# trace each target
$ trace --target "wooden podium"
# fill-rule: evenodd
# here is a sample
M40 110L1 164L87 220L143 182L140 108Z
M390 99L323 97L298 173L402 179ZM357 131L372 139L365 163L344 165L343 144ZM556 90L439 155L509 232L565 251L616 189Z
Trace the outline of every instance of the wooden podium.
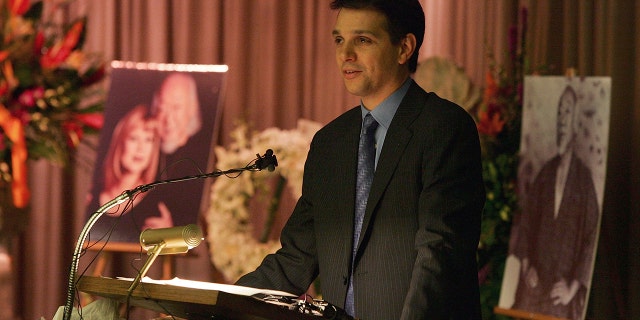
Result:
M191 288L171 285L142 282L133 291L129 302L130 306L135 306L163 313L167 313L180 318L197 320L204 319L259 320L279 319L288 320L317 320L322 317L290 310L287 307L265 302L250 296L229 293L215 290ZM98 296L113 299L120 302L126 302L127 296L127 291L131 284L131 280L86 276L82 276L77 283L77 290Z

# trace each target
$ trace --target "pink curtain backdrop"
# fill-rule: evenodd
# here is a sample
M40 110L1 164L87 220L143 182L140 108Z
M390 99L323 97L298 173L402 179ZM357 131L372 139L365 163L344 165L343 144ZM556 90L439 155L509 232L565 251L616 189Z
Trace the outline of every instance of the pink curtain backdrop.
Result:
M230 142L229 133L240 119L246 121L258 130L274 126L291 130L300 117L325 123L359 102L345 91L335 65L330 33L336 14L328 9L328 0L100 0L77 0L71 2L65 13L55 19L69 20L82 14L89 15L87 51L103 52L105 60L125 60L153 62L212 64L228 64L229 72L218 144L225 145ZM551 0L521 1L529 6L530 34L527 42L532 64L554 66L556 74L563 74L566 68L575 67L580 75L613 76L610 146L602 228L591 299L592 316L599 319L640 318L640 250L638 244L640 225L640 147L640 127L640 41L637 34L640 9L635 0ZM64 305L70 260L77 236L84 222L84 195L89 188L95 155L93 149L87 146L80 148L74 170L62 170L45 162L32 162L29 173L33 197L29 229L19 240L14 252L16 258L17 290L14 299L16 319L51 319L58 306ZM465 69L475 84L482 87L487 64L485 53L506 53L508 27L517 19L519 2L510 0L421 0L426 13L427 30L421 54L422 59L436 55L449 58ZM194 257L176 259L176 276L207 281L219 281L219 275L212 267L205 246L200 246ZM129 256L108 266L107 272L126 276ZM95 144L98 139L90 138L88 144ZM152 276L159 273L157 268L151 271Z

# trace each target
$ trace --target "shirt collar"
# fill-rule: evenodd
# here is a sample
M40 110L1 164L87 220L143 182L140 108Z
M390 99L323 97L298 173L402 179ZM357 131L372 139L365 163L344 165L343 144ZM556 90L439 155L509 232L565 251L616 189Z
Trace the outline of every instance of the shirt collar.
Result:
M382 102L371 111L367 110L361 102L362 120L366 115L367 113L371 113L375 120L383 127L388 128L402 100L406 94L409 88L413 81L413 79L409 77L399 88Z

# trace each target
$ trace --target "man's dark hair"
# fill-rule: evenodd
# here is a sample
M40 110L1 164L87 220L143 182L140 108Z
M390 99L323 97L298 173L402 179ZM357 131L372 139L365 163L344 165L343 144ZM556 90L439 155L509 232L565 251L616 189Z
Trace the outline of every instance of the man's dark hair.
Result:
M418 54L424 38L425 26L425 18L423 9L418 0L335 0L330 3L330 8L334 10L343 8L352 9L371 9L381 13L387 18L387 30L394 45L399 44L402 39L409 33L413 34L416 38L416 47L414 52L409 61L409 71L413 73L417 70Z

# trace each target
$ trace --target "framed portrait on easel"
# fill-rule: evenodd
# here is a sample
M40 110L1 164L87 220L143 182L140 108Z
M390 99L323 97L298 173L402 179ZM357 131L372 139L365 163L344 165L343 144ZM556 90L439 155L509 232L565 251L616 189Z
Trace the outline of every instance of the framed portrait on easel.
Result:
M100 134L91 190L87 194L86 219L90 217L103 205L126 191L147 184L201 174L213 170L213 146L220 116L227 65L166 64L114 61L111 65L109 91L105 106L103 128ZM149 228L164 228L198 223L201 212L207 208L209 183L204 178L174 183L160 184L111 209L98 219L89 232L88 246L104 250L136 252L140 250L139 236L142 231Z
M518 317L525 315L529 319L584 319L587 306L597 247L602 210L608 144L610 109L611 79L606 77L527 76L524 82L524 94L520 156L518 172L518 195L520 211L514 218L499 304L496 312Z

